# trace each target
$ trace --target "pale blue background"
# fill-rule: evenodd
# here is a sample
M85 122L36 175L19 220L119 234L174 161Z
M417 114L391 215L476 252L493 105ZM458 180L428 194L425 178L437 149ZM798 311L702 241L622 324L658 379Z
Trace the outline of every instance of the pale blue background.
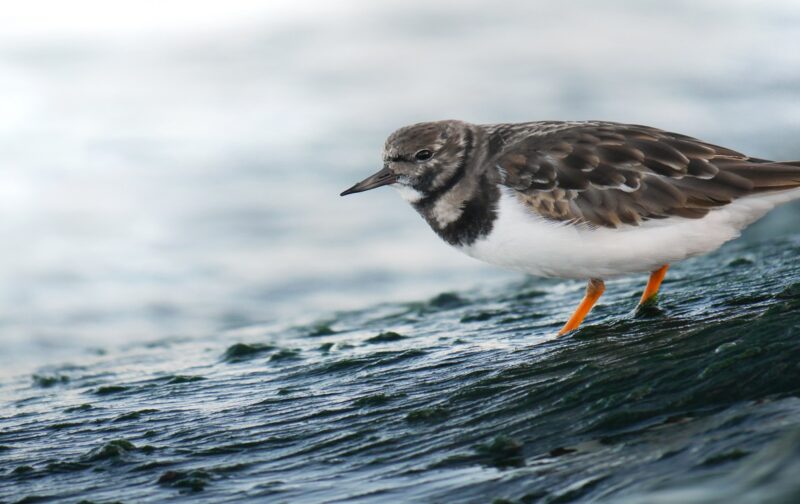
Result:
M443 291L508 280L516 275L485 267L446 248L389 188L342 200L338 192L379 167L382 141L394 128L416 121L447 118L494 122L546 119L599 119L643 123L692 135L766 158L800 159L800 4L792 1L415 1L363 1L324 2L130 2L29 2L5 9L0 25L0 340L0 362L6 371L136 341L203 335L256 322L288 323L320 319L335 309L364 308L378 301L417 299ZM751 240L798 231L797 206L776 213L748 235Z

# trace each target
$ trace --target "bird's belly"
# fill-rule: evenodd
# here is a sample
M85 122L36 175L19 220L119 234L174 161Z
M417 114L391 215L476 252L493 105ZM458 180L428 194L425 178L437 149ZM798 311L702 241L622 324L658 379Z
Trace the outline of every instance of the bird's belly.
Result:
M506 268L518 270L537 276L584 279L589 278L606 278L633 273L652 271L664 265L709 252L739 235L739 231L773 208L776 203L766 198L745 198L710 213L702 219L689 219L677 217L647 221L638 226L626 226L614 229L565 224L547 220L531 212L514 197L504 193L498 202L498 215L489 234L469 245L457 247L463 252L477 259Z

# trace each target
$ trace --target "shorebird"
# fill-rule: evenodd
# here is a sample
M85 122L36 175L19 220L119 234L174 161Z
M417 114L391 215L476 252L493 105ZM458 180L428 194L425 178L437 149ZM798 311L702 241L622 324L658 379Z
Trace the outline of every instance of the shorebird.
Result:
M777 162L756 158L693 138L646 126L597 121L575 122L539 122L478 125L454 120L407 125L391 134L384 145L383 168L340 194L344 196L391 184L410 203L444 241L467 255L489 263L538 276L588 280L585 297L558 335L577 329L605 290L604 279L636 273L651 273L639 304L653 303L670 264L717 249L776 206L800 197L800 161Z

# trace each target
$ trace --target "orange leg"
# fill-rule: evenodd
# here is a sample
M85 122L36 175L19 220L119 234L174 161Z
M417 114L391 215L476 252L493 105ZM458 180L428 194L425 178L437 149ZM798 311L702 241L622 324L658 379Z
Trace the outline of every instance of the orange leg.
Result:
M605 288L604 282L599 279L591 279L588 283L585 296L572 316L563 328L559 331L559 335L563 335L578 328L597 301L601 297L604 292Z
M653 271L650 276L648 283L641 298L639 305L642 305L655 302L658 291L669 267L668 263L657 270Z

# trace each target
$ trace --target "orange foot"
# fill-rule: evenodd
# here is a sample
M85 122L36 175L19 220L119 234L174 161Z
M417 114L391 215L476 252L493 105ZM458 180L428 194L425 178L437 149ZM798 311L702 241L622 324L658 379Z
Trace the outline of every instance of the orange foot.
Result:
M602 295L605 289L604 281L600 279L591 279L588 283L585 296L572 316L563 328L559 331L558 336L563 335L578 328L597 301Z
M654 304L657 300L657 294L669 267L668 263L657 270L653 271L650 276L648 283L639 302L639 306L642 306Z

